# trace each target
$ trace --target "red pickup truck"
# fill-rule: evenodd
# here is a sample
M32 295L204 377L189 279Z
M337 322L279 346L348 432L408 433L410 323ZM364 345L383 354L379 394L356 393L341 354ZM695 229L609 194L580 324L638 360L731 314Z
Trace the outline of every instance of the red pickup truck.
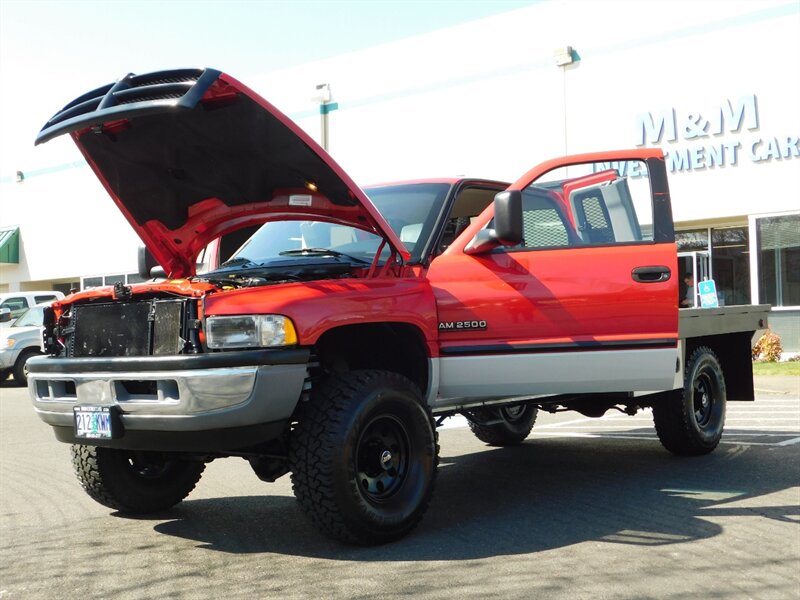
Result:
M518 444L529 435L539 410L573 410L596 417L615 407L630 414L651 406L659 438L671 453L696 456L714 450L722 434L727 399L753 400L751 338L767 325L768 306L679 310L677 260L667 178L661 151L648 149L572 156L540 164L512 183L466 178L426 180L361 188L298 126L242 83L213 69L185 69L125 77L81 96L55 115L39 133L37 144L67 132L149 251L139 261L148 279L157 263L164 277L143 283L86 290L55 303L44 318L44 356L30 361L28 382L34 408L62 442L70 443L77 477L92 499L124 513L145 513L169 508L189 495L209 461L224 457L244 457L262 480L273 481L290 471L298 503L322 532L350 543L383 543L403 536L420 521L431 498L438 464L437 424L450 415L464 414L477 438L491 445Z

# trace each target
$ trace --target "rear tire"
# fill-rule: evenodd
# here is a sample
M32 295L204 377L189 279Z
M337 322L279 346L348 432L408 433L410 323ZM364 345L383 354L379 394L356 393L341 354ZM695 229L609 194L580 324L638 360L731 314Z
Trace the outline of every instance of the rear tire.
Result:
M169 453L155 452L138 452L92 446L72 445L71 449L73 466L80 483L89 496L100 504L124 513L145 514L165 510L181 502L194 488L200 479L205 468L205 463L171 457Z
M466 414L470 428L475 436L480 440L491 446L507 446L519 444L527 438L533 427L538 414L538 409L531 404L494 408L485 408L473 410Z
M723 373L718 358L710 348L702 346L693 350L686 363L683 389L666 394L653 404L653 414L656 431L663 446L672 453L679 455L703 455L712 452L717 446L723 434L726 409L726 389Z
M418 524L427 508L434 488L438 458L437 438L430 410L421 400L420 392L410 380L398 374L385 371L369 370L346 373L321 384L314 391L312 400L302 406L290 440L289 458L294 492L301 507L317 528L330 537L348 543L367 545L386 543L406 535Z

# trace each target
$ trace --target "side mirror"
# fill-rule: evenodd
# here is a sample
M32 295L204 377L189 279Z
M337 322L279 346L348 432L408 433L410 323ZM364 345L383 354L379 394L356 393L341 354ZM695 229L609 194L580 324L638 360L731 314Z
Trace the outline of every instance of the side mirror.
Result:
M11 310L8 308L0 308L0 323L9 321L12 319Z
M500 246L515 246L523 242L522 203L522 195L519 190L501 192L496 195L494 201L494 228L481 230L465 248L465 254L480 254Z
M165 277L166 273L146 247L140 246L138 249L138 273L140 277L146 280L153 278Z

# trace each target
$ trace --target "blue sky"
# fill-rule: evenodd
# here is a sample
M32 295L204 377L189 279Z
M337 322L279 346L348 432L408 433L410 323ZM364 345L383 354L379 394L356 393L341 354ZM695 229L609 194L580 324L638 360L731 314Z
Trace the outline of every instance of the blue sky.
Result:
M90 1L0 0L0 177L40 162L31 147L36 133L52 114L81 93L110 82L128 72L141 72L187 66L206 66L221 69L246 82L248 77L454 25L534 4L536 0L329 0L225 0L116 0Z

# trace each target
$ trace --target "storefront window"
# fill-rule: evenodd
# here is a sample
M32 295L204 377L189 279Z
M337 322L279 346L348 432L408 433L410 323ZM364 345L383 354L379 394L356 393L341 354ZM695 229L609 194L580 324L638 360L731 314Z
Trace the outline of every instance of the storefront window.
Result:
M109 286L117 283L130 284L140 283L146 281L137 274L135 273L126 274L121 273L102 276L87 277L82 280L83 285L81 289L88 289L94 287Z
M756 219L758 249L759 279L759 301L777 306L800 306L800 214Z
M108 286L120 283L125 284L125 274L118 274L116 275L104 276L104 286Z
M103 285L103 277L87 277L82 280L82 289L87 289L95 287L99 287Z
M712 250L712 271L721 305L750 304L749 236L747 227L734 227L736 228L713 229L711 234Z
M675 233L675 236L678 252L704 251L708 251L708 229L703 228L698 230L680 231Z
M749 232L747 227L727 227L712 229L708 228L676 232L676 242L679 254L679 269L682 283L684 274L693 274L695 282L707 278L714 278L720 305L750 304L750 294Z

